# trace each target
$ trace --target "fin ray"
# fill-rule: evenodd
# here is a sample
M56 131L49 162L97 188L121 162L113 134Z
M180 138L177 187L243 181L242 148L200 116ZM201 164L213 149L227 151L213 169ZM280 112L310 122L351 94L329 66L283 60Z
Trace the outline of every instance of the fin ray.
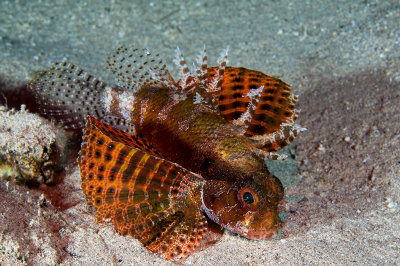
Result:
M134 129L129 127L135 125L126 124L127 122L120 118L111 116L106 116L107 119L103 122L109 122L116 119L119 120L112 123L118 123L128 130L131 129L127 133L125 130L114 127L108 124L102 122L92 117L88 116L87 119L87 124L92 125L103 134L109 137L112 141L119 142L123 144L131 147L136 148L149 153L152 155L157 156L162 158L164 156L145 142L140 137L136 137L134 133Z
M101 117L105 115L104 109L101 101L103 92L106 84L100 81L81 69L72 64L62 62L60 63L55 63L52 68L38 75L28 86L32 89L39 104L39 112L43 115L51 118L63 124L64 128L71 129L83 128L85 124L84 119L88 114L97 118Z
M135 136L136 134L135 125L132 123L127 121L127 120L115 115L108 114L101 118L100 120L110 126L116 129L122 130L123 132L127 133L132 136Z
M128 48L121 46L107 58L108 67L114 75L115 74L122 87L126 89L136 91L144 85L161 85L174 86L174 82L161 58L160 58L159 54L151 55L153 54L146 49L132 48Z
M92 118L88 118L86 127L84 131L82 146L78 161L81 173L83 191L86 196L87 203L95 207L97 221L110 221L121 235L130 235L142 242L147 249L168 259L179 260L193 252L200 243L207 230L207 222L205 216L200 212L198 204L194 201L192 188L201 185L204 181L201 177L167 160L152 155L147 152L118 141L123 137L114 136L107 126Z
M297 117L297 112L294 108L296 101L296 97L291 94L289 85L278 79L264 74L261 72L242 68L230 67L226 67L224 73L220 94L213 94L218 100L218 105L222 116L228 121L238 126L246 136L251 137L264 136L265 146L259 141L259 147L264 150L269 152L278 150L286 145L292 140L293 134L287 134L287 124L293 124ZM219 69L215 67L209 67L207 75L209 82ZM281 137L279 143L268 143L276 135ZM292 127L294 133L297 135L296 127Z

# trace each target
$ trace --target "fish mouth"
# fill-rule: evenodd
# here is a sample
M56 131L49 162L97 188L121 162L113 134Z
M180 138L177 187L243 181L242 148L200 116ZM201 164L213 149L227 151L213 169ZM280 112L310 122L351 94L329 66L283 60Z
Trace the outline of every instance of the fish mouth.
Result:
M223 226L227 229L232 232L240 235L248 239L260 240L272 238L276 236L278 232L282 225L282 223L278 222L270 226L267 226L255 228L250 228L246 226L245 226L240 222L233 226L231 225Z
M279 228L281 227L280 224L278 224L274 226L274 227L266 229L249 230L247 233L243 234L243 236L249 239L256 239L260 240L272 238L276 236Z
M252 222L249 227L246 228L242 234L245 237L249 239L266 239L274 237L277 235L278 229L280 229L282 225L282 223L279 217L276 213L268 213L267 218L261 219L261 221L256 219L255 222L252 218Z

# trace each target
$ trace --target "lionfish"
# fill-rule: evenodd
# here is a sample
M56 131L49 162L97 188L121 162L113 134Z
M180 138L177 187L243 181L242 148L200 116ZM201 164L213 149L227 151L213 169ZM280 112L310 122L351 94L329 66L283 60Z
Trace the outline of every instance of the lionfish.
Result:
M76 66L67 62L57 63L49 70L42 73L30 83L30 87L35 93L42 114L60 122L66 129L83 129L83 140L78 160L82 182L81 186L88 205L92 205L95 209L97 221L112 223L118 233L136 238L149 250L167 259L180 260L186 257L207 240L207 236L215 224L249 239L266 239L274 236L282 223L278 215L278 205L282 200L284 191L281 182L269 172L264 163L265 159L283 159L275 152L290 142L302 129L295 121L299 112L295 108L297 97L291 94L289 85L278 79L250 69L227 66L227 50L223 51L216 67L207 67L206 48L201 52L193 68L188 67L182 54L178 48L176 63L181 67L181 78L175 82L158 54L154 55L145 49L119 47L107 60L108 67L119 81L118 85L107 85Z

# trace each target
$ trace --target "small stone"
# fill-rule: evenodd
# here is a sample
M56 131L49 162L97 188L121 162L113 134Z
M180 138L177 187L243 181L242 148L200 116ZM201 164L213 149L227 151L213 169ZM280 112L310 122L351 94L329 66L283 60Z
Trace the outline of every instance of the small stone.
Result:
M322 145L324 144L319 144L318 149L317 147L318 151L320 151L325 152L326 150L324 146Z
M387 204L388 208L393 209L397 207L397 203L395 202L390 198L389 198L385 201L389 204L388 205Z
M0 108L0 146L0 178L16 181L17 183L35 186L45 183L50 183L54 181L55 175L60 168L59 162L61 146L56 142L57 129L45 120L36 115L29 113L26 109L25 105L21 105L21 111L8 110L4 107Z

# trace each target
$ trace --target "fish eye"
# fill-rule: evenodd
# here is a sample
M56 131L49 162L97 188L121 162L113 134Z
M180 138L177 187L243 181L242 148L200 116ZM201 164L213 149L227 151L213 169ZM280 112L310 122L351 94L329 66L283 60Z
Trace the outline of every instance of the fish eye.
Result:
M246 207L252 209L256 207L259 199L257 194L255 190L249 187L242 187L238 192L238 200L242 203L243 207Z
M246 191L243 195L243 201L248 204L250 204L254 203L254 198L252 194L250 192Z

